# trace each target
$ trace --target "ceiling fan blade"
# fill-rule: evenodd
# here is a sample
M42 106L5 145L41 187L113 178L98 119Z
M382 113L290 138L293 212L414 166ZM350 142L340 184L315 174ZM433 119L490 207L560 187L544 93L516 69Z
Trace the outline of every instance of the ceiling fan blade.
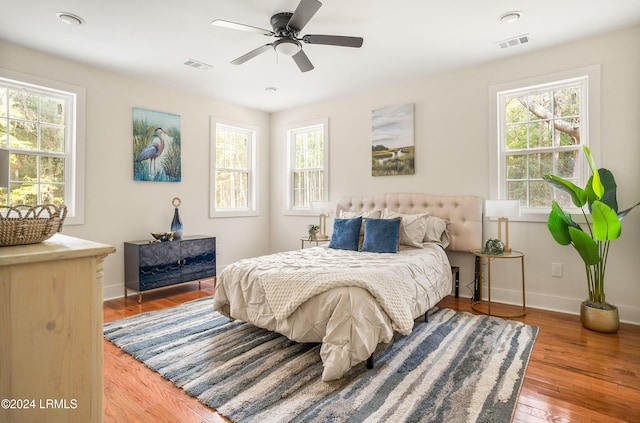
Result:
M302 39L303 42L310 44L314 44L331 45L338 46L353 47L358 48L362 46L363 42L363 38L359 37L342 36L326 35L305 35Z
M295 62L299 68L301 72L306 72L311 70L315 68L314 67L307 56L301 48L296 54L292 56Z
M264 29L234 22L218 19L215 20L210 23L213 25L233 29L245 31L252 32L264 35L269 36L275 35L275 33L269 30Z
M315 0L301 0L299 4L290 19L287 25L289 28L297 32L301 31L315 14L322 5L321 1Z
M231 64L238 65L242 64L251 59L268 50L272 49L272 44L266 44L255 49L236 59L231 62Z

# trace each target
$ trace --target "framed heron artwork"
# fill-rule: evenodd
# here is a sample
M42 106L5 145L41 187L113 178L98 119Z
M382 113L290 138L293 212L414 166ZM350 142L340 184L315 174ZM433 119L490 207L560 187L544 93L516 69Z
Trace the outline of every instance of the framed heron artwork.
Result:
M133 158L134 180L144 181L181 182L181 138L180 115L138 108L133 108Z
M414 104L388 107L372 111L372 176L401 175L408 175L415 174L414 155Z

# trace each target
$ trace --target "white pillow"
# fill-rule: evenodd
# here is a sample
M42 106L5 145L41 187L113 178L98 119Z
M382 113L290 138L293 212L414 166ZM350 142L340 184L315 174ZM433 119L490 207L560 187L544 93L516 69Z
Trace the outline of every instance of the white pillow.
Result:
M383 212L383 218L396 218L398 217L402 218L400 244L420 248L424 248L422 244L427 230L427 219L428 215L427 213L413 214L402 214L385 208Z
M429 242L439 244L442 248L446 248L450 243L450 238L447 227L451 223L447 220L434 216L429 215L426 219L426 231L422 242Z
M381 210L361 211L357 212L340 210L340 218L354 218L358 217L369 218L380 218L381 216Z

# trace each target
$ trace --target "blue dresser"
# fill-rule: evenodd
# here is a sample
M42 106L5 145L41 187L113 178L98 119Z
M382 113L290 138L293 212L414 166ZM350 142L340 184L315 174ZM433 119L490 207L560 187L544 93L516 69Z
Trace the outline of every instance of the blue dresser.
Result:
M142 302L142 293L149 290L216 277L216 237L196 235L194 236L186 236L179 240L163 242L151 242L147 240L124 242L125 270L125 298L129 289L138 291L138 302Z

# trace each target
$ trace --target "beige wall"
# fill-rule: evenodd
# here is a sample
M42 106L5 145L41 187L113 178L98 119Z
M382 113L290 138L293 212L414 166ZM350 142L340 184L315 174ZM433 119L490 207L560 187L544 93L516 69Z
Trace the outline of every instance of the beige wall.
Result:
M283 215L283 198L285 154L285 127L294 123L325 117L329 117L330 157L330 198L397 191L442 194L472 194L487 198L490 192L489 167L490 128L488 91L491 86L597 64L601 65L601 135L601 150L600 165L613 170L619 186L618 200L621 206L627 207L640 200L640 64L640 26L629 29L462 70L389 85L358 94L273 114L271 121L272 154L271 213L272 250L285 250L295 248L308 223L313 223L314 218ZM578 313L580 303L587 295L583 263L570 247L559 247L551 238L544 223L511 222L510 244L526 253L527 303L532 306ZM371 110L406 103L415 103L415 133L416 175L372 178L370 168ZM624 220L623 237L612 245L607 278L607 299L620 307L622 320L640 323L640 210L636 210ZM496 263L493 274L492 296L505 302L519 299L519 269ZM473 281L472 261L465 253L452 256L452 262L462 266L462 286ZM551 261L564 263L564 278L551 278ZM485 221L485 239L497 236L497 223ZM463 286L463 294L470 295L471 291Z
M217 257L219 269L235 260L268 252L269 184L269 115L213 99L123 76L9 44L0 42L0 67L86 88L86 191L85 224L74 226L66 225L62 233L116 246L117 252L105 260L105 298L122 296L124 271L123 242L130 240L150 239L150 232L168 230L173 216L172 198L178 196L182 201L180 212L185 235L200 234L217 236ZM258 193L259 217L215 219L209 219L209 190L210 116L249 124L258 128ZM181 115L182 147L182 183L134 182L132 160L132 107L139 107Z
M334 200L343 196L399 191L417 191L438 194L475 194L486 198L489 193L489 86L596 64L601 65L601 165L615 172L619 187L618 202L625 207L640 199L640 140L640 27L633 28L454 72L389 84L363 93L277 113L268 114L86 66L0 41L0 67L85 87L87 92L86 198L85 225L66 226L63 233L115 245L119 251L105 262L105 298L121 295L123 283L123 241L149 238L150 231L167 229L172 216L171 198L178 196L182 198L181 214L186 234L209 234L217 236L219 269L240 258L276 251L299 248L299 239L315 218L283 215L284 198L285 126L328 116L330 141L330 197ZM209 149L211 116L258 126L259 218L209 219ZM555 245L543 223L513 222L511 228L511 245L526 253L527 303L532 306L575 313L586 294L583 266L574 251ZM183 171L181 183L156 183L132 181L131 107L141 107L182 115ZM407 103L415 103L416 174L411 176L370 177L370 112L377 108ZM607 299L620 307L622 320L640 323L640 209L625 218L622 238L612 246L608 272ZM495 268L493 294L496 299L508 301L518 298L518 270ZM467 254L454 254L451 261L462 267L462 294L471 295L466 285L473 281L472 258ZM551 278L551 261L564 263L564 278ZM485 222L485 238L496 236L496 222Z

